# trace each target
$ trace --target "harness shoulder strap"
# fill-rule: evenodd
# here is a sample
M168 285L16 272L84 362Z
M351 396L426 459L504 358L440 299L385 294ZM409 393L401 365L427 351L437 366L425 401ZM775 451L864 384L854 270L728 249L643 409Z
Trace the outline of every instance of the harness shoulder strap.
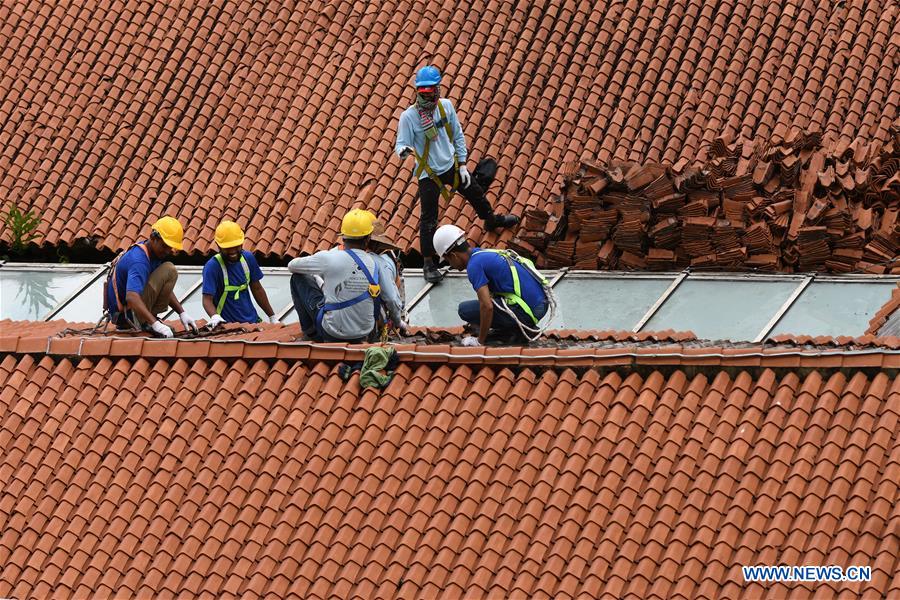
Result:
M345 249L345 250L359 267L365 276L369 284L369 294L374 298L379 297L381 291L378 279L377 260L375 266L374 277L370 272L360 257L350 249Z
M216 310L220 315L228 295L230 292L234 292L233 300L239 300L241 292L247 290L249 286L250 278L249 267L242 253L240 257L240 262L245 275L243 284L237 285L230 285L227 269L221 253L216 253L215 258L221 269L223 276L223 292L217 302Z
M444 124L444 128L447 134L450 143L454 150L454 181L452 189L455 190L459 188L459 161L454 142L454 138L452 132L452 130L443 105L439 98L437 102L441 118Z
M454 149L454 182L452 190L448 191L439 177L428 164L431 140L426 137L423 153L421 156L416 155L418 163L415 173L415 178L419 179L424 171L428 176L438 187L443 198L449 203L452 199L452 194L459 186L458 157ZM453 138L452 131L447 118L445 109L439 99L437 103L440 116L444 124L444 129L448 136L449 142L453 147Z
M117 279L117 267L121 258L131 250L136 247L140 247L149 261L150 258L149 251L146 246L146 242L134 244L114 258L110 266L107 276L106 282L104 286L104 311L109 312L111 308L108 304L108 295L107 290L111 285L116 303L116 312L121 313L125 308L123 302L119 297Z
M222 272L223 278L223 283L225 287L229 287L229 281L227 269L222 256L219 252L214 256L219 265Z

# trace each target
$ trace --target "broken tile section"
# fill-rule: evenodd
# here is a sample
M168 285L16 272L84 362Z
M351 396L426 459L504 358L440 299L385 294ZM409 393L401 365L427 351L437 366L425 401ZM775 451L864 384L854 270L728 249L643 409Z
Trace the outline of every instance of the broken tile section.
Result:
M536 259L536 265L546 268L608 269L669 271L690 268L792 272L831 272L900 273L895 257L900 251L900 184L891 183L900 172L900 126L892 127L894 138L858 163L853 154L826 150L819 134L802 135L790 142L760 146L745 163L740 161L743 144L714 143L712 157L702 165L689 167L629 162L582 162L578 170L567 166L562 200L554 199L545 210L529 209L522 227L509 246Z

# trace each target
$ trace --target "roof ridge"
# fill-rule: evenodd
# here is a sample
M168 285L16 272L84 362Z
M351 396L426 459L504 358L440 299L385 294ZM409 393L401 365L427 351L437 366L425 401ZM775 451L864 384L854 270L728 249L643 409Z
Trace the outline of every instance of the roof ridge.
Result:
M843 345L831 348L774 346L764 343L737 347L692 345L674 342L656 346L629 345L610 347L584 345L565 347L467 347L444 344L392 344L403 362L436 364L503 366L592 367L651 365L668 366L857 368L865 367L900 368L900 338L890 338L891 345L854 348ZM367 348L383 344L353 344L294 341L231 339L165 339L117 336L90 337L86 336L8 336L0 338L0 352L15 354L34 354L54 356L192 359L264 359L334 363L363 361Z

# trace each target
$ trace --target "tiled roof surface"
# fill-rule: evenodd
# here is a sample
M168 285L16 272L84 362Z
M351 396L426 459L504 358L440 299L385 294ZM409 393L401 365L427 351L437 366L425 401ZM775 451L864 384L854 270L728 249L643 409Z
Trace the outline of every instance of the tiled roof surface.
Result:
M582 158L667 162L706 160L715 138L778 141L799 132L821 131L826 146L862 152L887 140L898 102L898 6L895 1L837 2L742 0L738 2L581 2L521 3L508 0L454 4L415 2L280 2L275 0L193 3L105 0L100 3L37 1L0 4L0 199L36 209L41 218L38 242L53 245L86 239L102 248L120 249L147 235L147 221L168 213L185 221L188 252L209 252L216 224L225 217L241 220L253 245L262 253L283 256L333 244L340 218L367 182L372 204L404 251L416 247L418 220L409 168L391 154L397 116L411 100L409 83L417 67L433 59L446 73L444 93L457 104L474 159L491 154L499 159L500 176L490 196L500 211L542 207L555 191L560 165ZM477 242L484 237L471 209L457 196L443 215L471 231Z
M848 148L841 154L821 148L820 135L801 136L770 148L762 144L727 144L721 139L714 141L709 162L693 167L631 162L594 163L590 161L564 166L565 192L561 200L527 212L524 224L509 245L549 268L669 270L691 267L721 270L744 269L790 272L900 272L896 259L900 248L900 125L890 127L895 138L882 149L875 146Z
M328 365L248 360L78 359L6 355L0 362L0 516L5 524L0 535L0 597L180 597L272 594L290 598L359 597L546 597L603 596L728 598L895 597L900 595L897 533L900 529L900 382L886 375L749 372L606 374L565 369L519 370L402 364L385 391L361 390L356 376L345 384ZM744 584L741 564L871 565L871 583Z

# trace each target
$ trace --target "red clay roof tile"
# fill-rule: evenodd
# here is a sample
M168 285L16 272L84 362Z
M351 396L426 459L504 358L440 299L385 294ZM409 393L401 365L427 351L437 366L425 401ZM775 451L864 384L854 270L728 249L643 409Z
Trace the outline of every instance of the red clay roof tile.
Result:
M146 220L169 212L185 220L188 252L209 252L217 220L251 205L257 214L243 223L254 246L265 254L286 255L328 246L337 236L337 218L315 214L319 206L349 207L362 181L373 177L382 212L405 251L415 249L418 225L409 170L391 155L397 112L411 102L409 82L421 61L423 44L435 45L433 56L444 56L446 91L460 112L473 158L496 156L502 173L491 195L495 206L518 211L540 205L555 192L554 173L581 148L599 160L704 161L716 139L796 139L798 132L819 128L835 152L864 163L889 136L897 71L882 59L890 45L892 13L889 3L875 2L861 11L851 6L771 7L755 1L717 7L694 3L647 11L624 6L559 6L546 13L513 17L512 3L499 4L496 17L473 24L463 11L428 12L426 19L439 20L450 38L428 37L389 17L355 16L352 10L298 11L286 17L278 5L208 12L159 10L146 14L147 25L179 34L155 40L136 30L128 12L113 23L100 14L52 15L47 3L3 23L4 37L15 41L0 58L5 101L0 104L3 173L0 190L7 195L41 182L23 201L43 215L39 241L54 245L97 236L100 248L120 249L146 234ZM458 195L444 213L471 231L476 241L499 239L483 232L473 212ZM117 219L100 199L118 195L127 219ZM606 90L602 100L590 100L594 89ZM489 68L496 63L509 67L496 73Z

